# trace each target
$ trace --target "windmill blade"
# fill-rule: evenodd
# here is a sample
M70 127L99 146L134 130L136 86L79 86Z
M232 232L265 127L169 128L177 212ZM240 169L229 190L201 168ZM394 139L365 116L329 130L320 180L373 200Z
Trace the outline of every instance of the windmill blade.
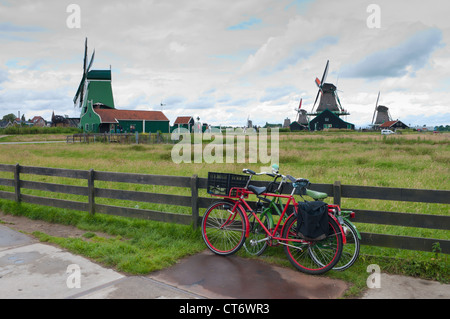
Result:
M94 60L95 54L95 50L94 50L89 64L88 69L87 67L86 73L89 72L92 66Z
M316 77L315 82L318 88L321 89L322 88L320 80Z
M296 120L294 121L298 121L299 117L302 104L302 97L299 104L299 105L297 109L293 109L296 111L297 115L296 116Z
M339 106L342 112L343 109L340 101L340 100L338 96L337 91L334 91L334 94L337 100Z
M327 77L329 65L329 60L327 60L327 62L324 72L321 82L322 86L325 82Z
M85 48L84 57L83 70L83 74L85 74L87 69L87 49L88 51L87 42L87 37L85 40Z
M372 126L374 123L374 121L378 105L378 103L380 95L380 91L379 91L376 103L374 112L372 122Z
M83 75L82 79L77 90L77 92L73 100L74 103L76 103L76 102L80 96L82 97L84 89L84 85L86 77L86 75ZM81 97L80 101L82 99Z
M315 106L317 102L319 96L321 92L321 90L318 91L314 104L313 103L313 107L311 113L313 113Z
M85 43L85 48L83 66L83 73L82 78L73 101L75 105L76 104L78 99L79 99L79 108L82 105L84 96L84 90L85 82L87 75L87 69L88 71L87 64L87 53L88 49L87 42L87 38L86 36Z

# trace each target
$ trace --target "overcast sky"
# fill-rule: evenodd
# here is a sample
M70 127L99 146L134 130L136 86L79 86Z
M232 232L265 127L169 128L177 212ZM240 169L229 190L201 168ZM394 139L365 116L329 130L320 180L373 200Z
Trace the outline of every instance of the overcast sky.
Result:
M85 0L0 0L0 115L24 113L27 119L39 115L50 121L52 112L60 115L79 116L79 109L75 108L72 101L81 80L85 38L88 37L89 57L95 48L93 69L112 69L112 83L116 109L163 110L172 123L177 116L191 115L213 125L245 125L248 117L257 125L283 122L285 118L294 119L299 102L303 98L303 108L311 111L317 92L315 77L321 78L327 61L330 65L327 81L336 85L341 103L350 113L346 120L361 128L371 123L378 92L382 91L379 103L388 107L392 117L412 125L450 125L450 3L446 0L377 1L347 0L332 1L316 0L157 0L149 1ZM67 12L69 4L77 4L81 10L79 28L74 28L74 11Z

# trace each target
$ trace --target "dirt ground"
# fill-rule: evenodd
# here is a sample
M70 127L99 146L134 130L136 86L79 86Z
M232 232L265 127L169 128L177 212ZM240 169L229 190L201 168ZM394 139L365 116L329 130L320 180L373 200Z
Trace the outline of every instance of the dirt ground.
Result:
M73 226L64 225L51 223L39 220L32 220L26 217L9 215L2 212L0 212L0 223L8 227L13 229L24 233L31 236L33 232L37 231L53 236L57 237L70 238L79 238L83 236L87 231L79 229ZM108 238L113 237L107 234L98 232L91 232L100 237Z

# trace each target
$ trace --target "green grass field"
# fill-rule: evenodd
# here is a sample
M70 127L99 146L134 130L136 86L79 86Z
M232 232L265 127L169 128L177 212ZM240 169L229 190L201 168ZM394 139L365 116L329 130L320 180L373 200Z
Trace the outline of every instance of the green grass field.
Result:
M391 136L382 136L378 133L339 132L319 133L280 134L280 173L307 178L313 183L331 184L338 180L344 185L358 185L449 190L450 146L450 133L438 134L411 133ZM84 213L60 210L27 205L18 206L1 200L3 211L27 215L31 217L75 225L87 231L101 230L115 235L117 239L74 240L51 238L44 234L36 234L41 240L50 241L129 273L145 273L171 265L179 258L205 249L199 232L194 232L190 227L104 216L88 216ZM92 144L60 144L16 144L0 145L0 163L43 167L151 174L207 177L208 171L225 172L241 174L243 168L250 168L256 171L267 165L262 163L224 164L193 163L185 164L174 164L171 158L172 145L123 145L98 143ZM331 272L326 275L351 281L355 284L349 295L356 294L364 287L367 276L366 267L371 263L380 263L383 271L408 274L448 281L448 263L445 255L369 247L363 247L360 261L347 271L341 273ZM342 206L348 208L445 215L450 214L448 205L349 199L343 198ZM448 231L442 231L375 225L358 224L359 231L397 234L411 236L449 239ZM96 187L108 187L144 191L190 195L189 189L128 184L96 182ZM188 208L121 201L113 204L181 213L190 213ZM45 139L50 140L66 139L64 135L37 135L9 136L0 140L9 142ZM290 267L280 248L271 248L260 258ZM87 186L85 181L38 176L22 177L32 180ZM73 196L48 193L46 196L79 200ZM39 194L31 190L23 190L24 194ZM6 173L0 173L1 177L12 178ZM105 202L111 205L111 199ZM208 196L203 192L200 196Z

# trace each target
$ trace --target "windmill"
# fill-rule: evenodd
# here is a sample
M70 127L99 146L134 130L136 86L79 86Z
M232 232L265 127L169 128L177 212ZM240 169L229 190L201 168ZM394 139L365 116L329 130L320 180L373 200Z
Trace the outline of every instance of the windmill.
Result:
M87 38L85 39L85 45L82 77L73 101L75 107L81 108L81 116L85 114L87 110L88 105L87 101L92 102L92 105L100 105L101 107L114 108L114 101L112 93L111 80L111 69L107 70L91 70L93 64L95 53L95 49L88 63L88 53Z
M382 105L378 105L379 100L380 96L380 92L379 91L378 95L372 120L372 122L371 126L375 128L381 125L386 122L391 121L391 116L390 116L388 107Z
M302 100L301 98L298 109L294 109L297 113L296 120L294 120L300 124L307 125L308 123L307 113L306 110L302 109L301 108L302 104Z
M82 108L84 103L85 95L87 87L86 82L88 73L93 64L95 53L95 49L92 55L91 59L88 66L87 60L88 54L87 37L85 40L85 50L84 54L83 71L83 75L76 94L73 101L74 102L74 106L77 107Z
M327 109L339 116L344 115L350 115L347 111L343 109L337 93L337 88L334 84L326 83L326 79L328 74L329 61L328 59L326 65L321 81L316 77L315 82L318 88L318 92L311 113L307 115L318 115L322 112ZM320 95L320 102L315 112L314 109L319 98Z

